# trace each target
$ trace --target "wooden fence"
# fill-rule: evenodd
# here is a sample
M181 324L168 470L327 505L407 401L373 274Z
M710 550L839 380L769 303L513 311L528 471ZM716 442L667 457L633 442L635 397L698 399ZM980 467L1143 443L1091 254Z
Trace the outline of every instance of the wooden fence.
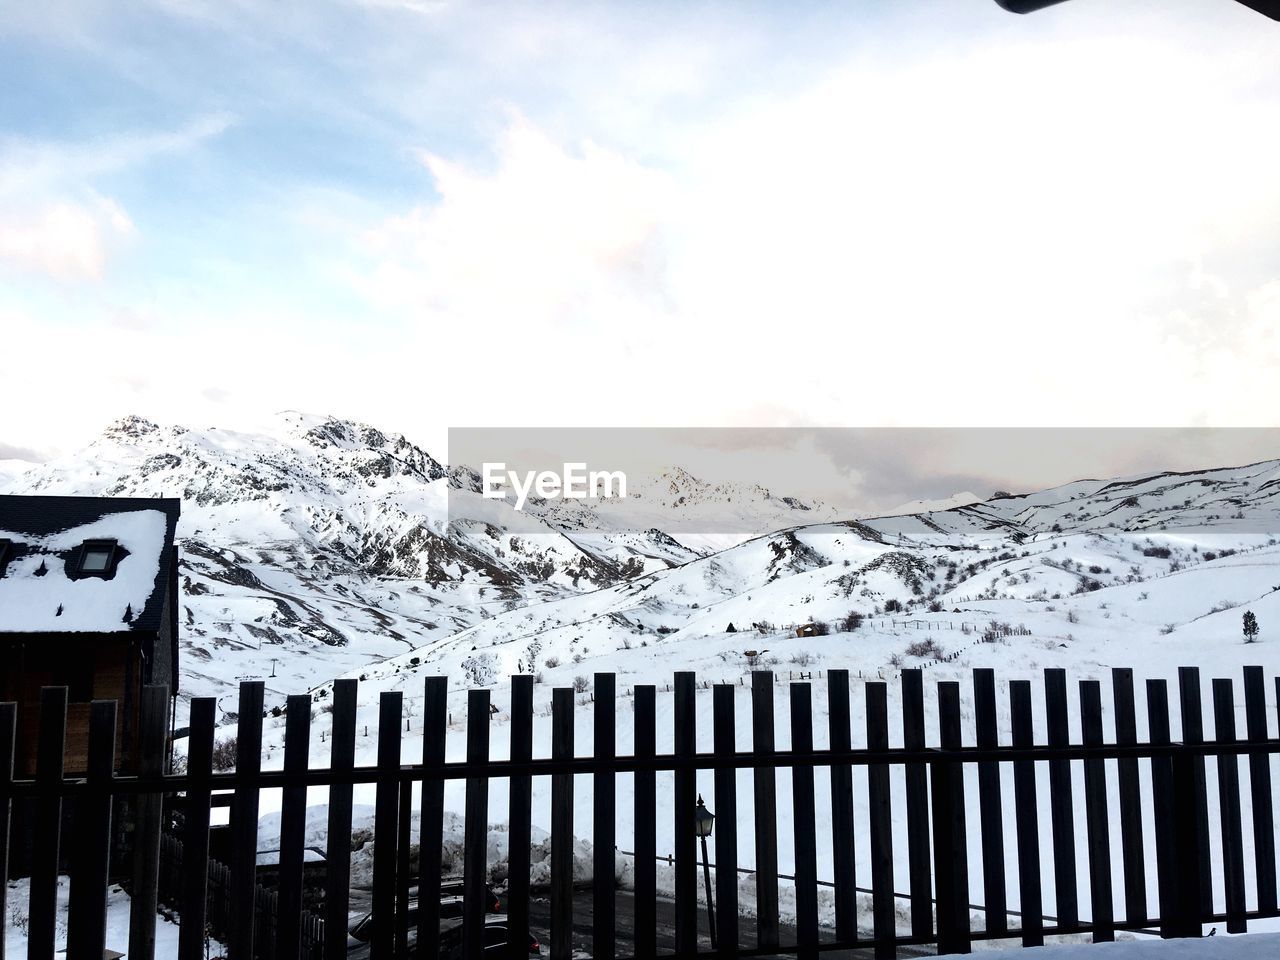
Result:
M242 683L238 714L238 770L213 773L214 701L192 701L188 768L183 775L113 775L115 703L93 703L88 776L69 780L62 772L66 689L43 691L37 772L33 780L12 779L16 708L0 704L0 814L7 818L10 801L38 800L29 908L28 957L54 960L60 806L72 803L76 849L69 904L69 960L102 957L112 799L133 797L134 891L129 960L152 960L160 855L159 797L184 795L180 959L202 959L209 898L208 829L212 790L234 789L227 888L229 960L264 955L255 944L259 790L282 789L279 876L272 955L289 960L303 956L303 865L306 787L329 786L324 958L346 957L353 784L375 784L372 960L404 955L410 884L416 884L418 956L430 956L441 931L441 858L446 780L465 782L463 952L478 960L483 949L490 781L509 781L508 936L518 955L528 947L532 778L551 778L550 955L565 960L572 955L574 776L591 777L594 832L591 953L601 960L617 960L615 865L618 773L634 773L634 957L657 957L657 778L663 772L673 778L674 952L669 957L816 956L828 950L860 948L888 958L904 945L936 944L941 952L967 952L978 938L1015 938L1034 946L1053 934L1084 933L1106 942L1119 930L1156 930L1165 937L1198 937L1209 922L1244 932L1250 919L1278 916L1272 759L1280 744L1269 732L1263 669L1248 666L1243 675L1244 737L1237 730L1233 681L1212 681L1212 737L1206 737L1198 670L1182 668L1177 686L1181 740L1170 739L1170 695L1165 680L1146 680L1147 738L1139 742L1133 671L1116 668L1110 677L1114 742L1103 741L1103 687L1097 679L1078 682L1079 743L1069 737L1070 692L1064 670L1044 671L1045 743L1034 738L1032 681L1009 681L1010 736L999 742L996 676L988 669L971 673L976 742L963 745L960 682L937 683L938 747L926 746L925 683L919 670L902 672L901 747L889 746L888 685L874 680L864 685L867 747L851 747L851 685L847 670L826 671L829 748L815 749L810 682L790 685L790 750L775 747L774 677L766 671L752 675L750 723L753 750L738 751L734 685L712 687L712 751L697 751L697 682L692 672L674 675L673 752L657 753L656 687L636 686L633 701L634 751L617 755L618 699L614 674L595 674L592 757L574 755L574 690L553 690L550 757L533 756L534 682L528 675L512 678L509 760L490 759L490 691L469 690L465 760L445 762L446 679L425 678L422 757L402 757L402 693L380 694L376 764L355 765L357 682L343 679L333 687L329 768L307 767L313 703L308 695L288 697L283 770L262 771L263 685ZM715 834L717 952L700 940L695 816L697 771L713 771L717 822ZM819 925L815 768L829 768L834 862L834 928ZM741 943L738 877L738 831L754 834L755 937ZM779 916L779 829L793 832L795 916ZM164 725L164 689L149 688L141 706L143 741ZM418 869L409 875L410 796L421 784ZM752 770L753 821L737 816L737 770ZM792 823L778 823L778 775L790 776ZM977 835L968 832L967 765L976 766ZM1005 848L1016 854L1018 909L1009 911ZM856 876L854 838L869 843L870 876ZM894 846L906 840L907 877L896 894ZM1076 810L1071 785L1073 763L1083 765L1084 810ZM1037 764L1048 766L1048 823L1042 823ZM1006 819L1000 781L1005 764L1011 767L1014 806ZM1124 911L1115 912L1111 864L1122 864ZM896 928L895 896L910 903L910 932ZM1245 863L1242 806L1248 803L1254 856ZM1080 818L1088 841L1081 877L1074 845ZM982 890L970 890L970 847L982 864ZM1154 811L1154 850L1144 845L1143 805ZM1047 873L1040 860L1042 829L1050 834L1054 866ZM858 915L859 882L872 892L870 917ZM906 838L894 837L892 810L905 810ZM1207 764L1216 766L1216 804L1208 802ZM1041 887L1054 890L1054 917L1044 916ZM970 926L974 899L987 914L983 930ZM853 769L866 769L866 791L855 798ZM904 768L902 795L894 796L892 766ZM1211 840L1221 847L1222 870L1211 871ZM1215 912L1213 883L1220 877L1224 911ZM1240 790L1241 757L1247 758L1248 789ZM1108 801L1114 791L1120 815L1113 824ZM1254 873L1254 896L1246 898L1246 870Z

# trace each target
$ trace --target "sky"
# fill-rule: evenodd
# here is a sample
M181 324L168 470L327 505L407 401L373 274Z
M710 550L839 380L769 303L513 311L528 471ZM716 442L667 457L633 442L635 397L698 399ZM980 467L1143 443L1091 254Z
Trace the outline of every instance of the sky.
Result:
M1280 36L1280 26L1229 0L1076 0L1021 18L986 0L848 0L818 3L458 3L423 0L52 2L0 7L0 380L0 456L40 460L78 448L123 414L200 426L247 426L285 408L366 420L439 451L447 428L475 426L1280 426Z

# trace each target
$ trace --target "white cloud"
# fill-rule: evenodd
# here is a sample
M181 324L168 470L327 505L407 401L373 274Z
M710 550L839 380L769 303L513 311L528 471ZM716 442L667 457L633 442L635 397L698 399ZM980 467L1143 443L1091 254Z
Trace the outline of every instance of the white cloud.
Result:
M122 242L134 236L134 226L125 210L113 200L96 197L86 202L63 200L52 201L35 208L0 208L0 262L22 270L44 274L61 281L99 280L103 277L110 254Z
M1237 415L1237 406L1206 386L1228 360L1262 375L1231 291L1255 289L1277 265L1261 256L1275 245L1280 212L1280 129L1269 122L1275 97L1257 91L1251 56L1194 55L1168 38L1114 40L1058 38L891 63L855 62L791 93L738 104L714 121L674 131L645 156L589 141L576 146L518 115L497 142L494 164L426 157L439 199L379 225L364 237L375 264L358 281L376 304L402 310L417 326L423 349L459 364L481 356L494 368L635 387L608 405L623 420L725 422L764 404L818 423L957 424L1115 423L1169 424ZM947 384L981 385L1018 401L996 406L942 401ZM1175 369L1187 386L1153 401L1152 384L1166 382ZM1234 318L1230 335L1210 334L1224 313Z
M597 318L617 322L621 315L662 308L666 251L662 231L673 211L674 189L669 177L588 141L573 149L564 148L517 115L498 144L496 169L488 173L429 153L421 155L441 200L385 222L367 232L363 242L378 264L361 285L383 307L408 305L455 324L575 324Z

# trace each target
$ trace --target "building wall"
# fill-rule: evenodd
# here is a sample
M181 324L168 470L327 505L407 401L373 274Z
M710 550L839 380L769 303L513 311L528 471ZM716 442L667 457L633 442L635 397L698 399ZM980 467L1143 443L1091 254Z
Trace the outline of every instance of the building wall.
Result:
M139 634L67 634L59 635L29 635L0 642L1 674L0 699L18 702L18 721L15 772L18 777L33 777L39 739L39 709L42 686L68 686L67 734L64 762L67 773L80 773L86 769L88 736L89 702L94 699L118 700L116 762L119 770L126 755L126 736L136 729L136 720L130 715L137 709L139 670L129 671L129 659L138 648Z

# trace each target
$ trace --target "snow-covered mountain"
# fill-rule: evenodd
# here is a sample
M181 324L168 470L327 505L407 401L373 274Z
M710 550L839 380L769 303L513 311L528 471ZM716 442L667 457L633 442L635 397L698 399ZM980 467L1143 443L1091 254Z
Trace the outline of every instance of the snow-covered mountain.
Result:
M265 677L271 698L324 686L343 673L399 685L424 672L442 672L475 683L529 670L561 683L600 668L655 679L715 655L722 671L742 671L746 650L799 650L824 662L877 671L938 656L929 649L913 660L907 649L921 630L937 638L945 656L969 648L993 622L1026 631L1003 655L1036 663L1052 661L1065 644L1095 643L1097 662L1129 660L1104 649L1116 630L1127 644L1202 637L1207 629L1234 634L1239 603L1276 604L1271 588L1280 585L1280 461L1203 472L1077 481L1045 491L878 518L832 520L830 508L775 495L760 487L706 483L676 468L636 483L634 504L532 501L526 513L478 495L474 470L446 466L404 437L348 421L288 413L264 434L165 426L135 417L116 422L82 452L28 470L6 484L6 492L182 497L183 695L230 695L238 678ZM679 526L698 502L722 516L777 518L779 530L741 542L689 544L663 531L661 523ZM813 621L830 626L831 634L797 641L793 627ZM455 522L446 525L446 496Z
M1265 622L1280 621L1280 460L1235 468L1109 480L1082 480L1033 494L1008 496L934 512L809 525L779 531L673 568L650 573L594 592L509 611L367 672L366 677L413 692L418 673L445 673L471 683L492 682L512 673L533 670L553 685L600 670L620 671L629 682L668 682L672 669L691 669L731 679L772 658L879 673L942 660L964 667L993 661L1005 666L1197 663L1224 647L1240 647L1240 606L1249 604ZM829 634L799 638L795 628L814 622Z
M446 466L404 437L355 422L288 412L263 433L164 426L136 416L117 421L83 451L0 478L0 491L11 493L180 497L184 504L180 529L184 602L183 696L227 692L240 677L266 677L280 695L309 688L333 676L418 647L509 610L605 588L695 559L703 553L662 532L658 524L688 503L665 501L639 521L637 514L594 524L541 500L525 512L480 496L474 469ZM782 520L810 509L757 489L750 494ZM734 495L678 473L691 499ZM739 493L737 510L751 511L751 496Z

